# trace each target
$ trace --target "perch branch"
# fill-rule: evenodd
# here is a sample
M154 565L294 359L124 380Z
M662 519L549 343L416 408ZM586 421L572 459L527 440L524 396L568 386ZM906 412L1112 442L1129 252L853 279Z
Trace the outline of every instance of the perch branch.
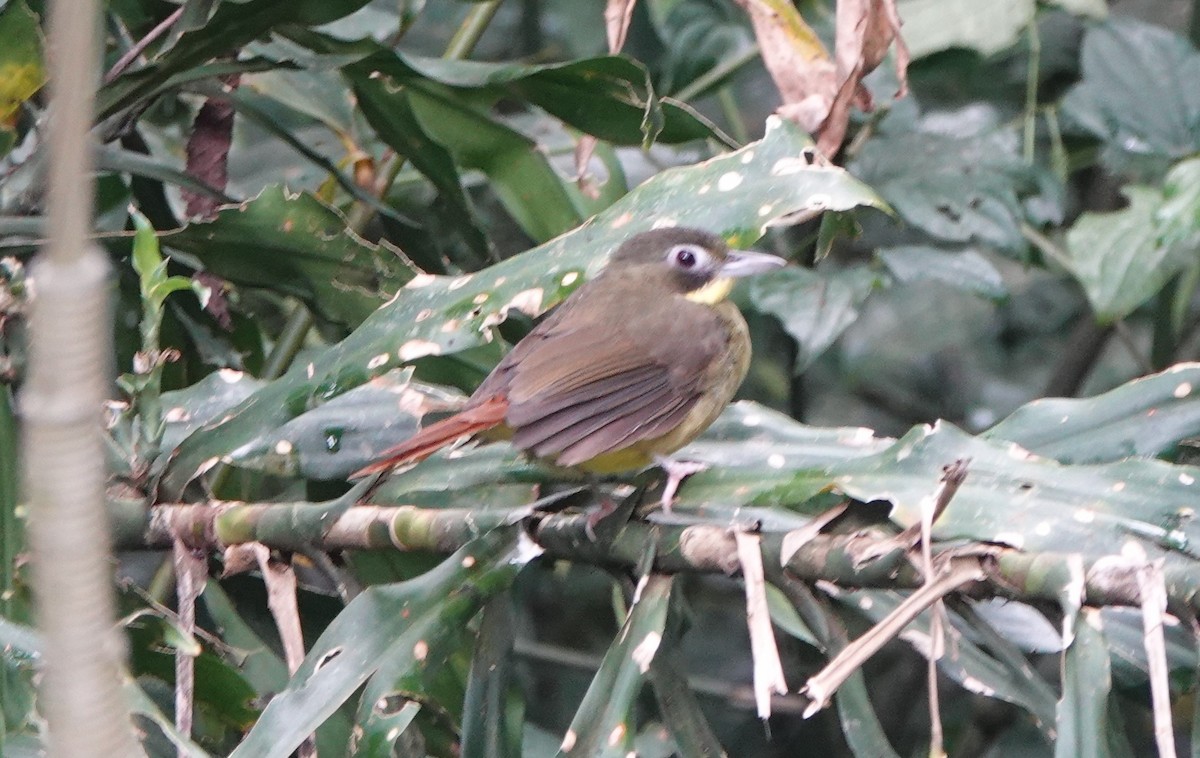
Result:
M589 538L587 514L534 512L528 509L502 510L365 505L336 512L312 503L251 504L236 502L145 506L134 499L111 498L108 506L115 544L125 550L170 548L174 534L193 547L219 552L229 545L257 542L282 550L388 549L449 554L483 532L518 519L525 522L529 535L550 557L599 565L637 567L649 544L655 545L654 571L735 574L741 569L734 534L728 526L667 524L630 521L619 528L612 540L600 545ZM764 565L778 566L795 578L809 582L824 580L845 588L917 589L924 581L920 570L898 543L881 554L874 546L895 533L880 530L796 537L792 531L762 532ZM935 549L935 557L945 562L952 555L955 566L971 563L982 576L982 593L1017 599L1057 601L1061 581L1068 581L1068 554L1024 552L990 543L969 548ZM1143 600L1137 571L1105 556L1084 556L1084 603L1094 606L1114 605L1140 607ZM1200 571L1177 562L1163 568L1169 608L1180 617L1200 610ZM786 562L781 559L784 545L790 546Z

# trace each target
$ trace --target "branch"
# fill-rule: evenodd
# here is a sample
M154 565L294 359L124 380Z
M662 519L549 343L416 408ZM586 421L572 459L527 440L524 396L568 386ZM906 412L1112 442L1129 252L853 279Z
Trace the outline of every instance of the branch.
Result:
M595 565L637 567L650 546L654 546L654 572L738 574L741 569L734 534L728 526L667 524L630 521L619 527L612 539L597 543L589 537L587 514L546 513L527 508L497 510L366 505L338 510L307 502L260 504L229 502L157 505L147 509L136 499L109 498L109 510L114 542L123 550L168 548L176 533L192 547L218 553L230 545L257 542L282 550L388 549L449 554L483 532L519 520L524 521L529 535L550 557ZM881 527L844 534L808 534L802 530L763 532L763 557L766 566L779 566L791 576L807 582L827 581L846 588L919 589L925 580L920 569L912 563L905 548L894 541L894 533ZM934 557L955 562L956 568L970 562L980 574L977 592L1015 599L1058 601L1063 583L1073 581L1068 562L1079 555L1024 552L994 544L935 546ZM1137 569L1110 556L1084 556L1084 603L1095 606L1114 605L1140 607L1142 598ZM1200 568L1174 563L1163 568L1169 608L1177 615L1200 612ZM878 544L889 539L893 548L879 553ZM784 544L792 551L782 560Z

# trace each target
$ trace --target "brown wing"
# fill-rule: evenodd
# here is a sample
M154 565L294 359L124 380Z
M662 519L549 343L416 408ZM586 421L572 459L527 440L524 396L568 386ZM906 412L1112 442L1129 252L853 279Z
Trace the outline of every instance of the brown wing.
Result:
M663 435L680 423L696 402L714 362L726 348L728 336L719 319L707 307L671 295L649 304L635 295L638 289L612 279L587 286L518 344L471 398L475 404L500 395L508 400L505 422L513 431L513 444L538 456L553 458L563 465L571 465Z

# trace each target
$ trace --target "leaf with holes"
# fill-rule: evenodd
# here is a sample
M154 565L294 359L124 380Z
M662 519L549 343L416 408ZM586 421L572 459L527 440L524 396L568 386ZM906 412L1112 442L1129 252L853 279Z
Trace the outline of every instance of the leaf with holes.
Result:
M938 241L987 245L1007 251L1020 251L1026 246L1019 227L1024 219L1023 199L1045 192L1035 170L1022 160L1016 132L1005 129L977 132L969 114L963 114L952 133L937 130L929 123L917 129L886 133L868 141L849 169L877 190L904 220Z
M535 316L562 300L586 278L595 274L620 243L634 233L665 225L695 226L722 234L734 244L745 245L757 239L771 223L808 211L881 205L876 195L840 168L810 163L811 140L793 125L774 118L763 140L696 165L668 170L655 176L577 229L480 272L456 277L417 276L343 341L327 350L320 360L295 368L233 410L222 423L199 431L183 443L164 480L168 492L177 491L204 466L296 416L402 364L426 356L456 353L496 338L494 328L513 310Z
M405 695L419 695L427 681L445 661L447 654L466 642L470 634L467 624L489 597L507 588L527 557L517 551L515 529L496 530L474 540L427 573L399 584L370 587L355 598L324 631L284 690L274 697L231 758L285 758L364 683L368 685L360 714L370 745L390 744L387 734L377 734L374 727L383 721L395 727L395 720L416 715L404 708ZM394 690L400 697L388 699Z
M381 452L415 433L420 420L430 411L452 410L461 404L462 397L412 380L412 368L394 370L310 410L274 429L267 429L260 435L230 453L228 459L232 464L266 471L281 476L302 476L312 479L342 478L377 458Z
M244 286L266 288L302 299L325 318L351 326L357 325L413 277L413 269L400 251L386 242L372 244L351 231L340 213L308 193L291 193L278 184L264 189L256 198L235 206L224 206L213 220L190 223L178 231L160 234L162 245L195 255L211 273Z
M1046 398L1030 402L987 431L983 437L1014 442L1035 453L1066 463L1093 463L1118 460L1129 457L1154 457L1172 452L1180 441L1200 434L1200 363L1177 364L1160 373L1136 379L1098 396L1087 398Z
M650 575L642 579L633 604L618 636L606 653L563 740L561 754L567 756L602 756L618 758L630 754L636 730L633 720L633 706L645 680L647 672L662 641L674 578L666 575Z

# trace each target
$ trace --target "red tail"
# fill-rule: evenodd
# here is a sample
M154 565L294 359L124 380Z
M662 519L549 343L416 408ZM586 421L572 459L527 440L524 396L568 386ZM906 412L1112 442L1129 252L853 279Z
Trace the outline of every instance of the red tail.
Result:
M354 472L349 478L356 479L408 463L415 463L425 459L442 448L463 437L476 434L500 425L504 421L509 403L504 397L495 396L482 403L424 428L405 441L381 453L380 459Z

